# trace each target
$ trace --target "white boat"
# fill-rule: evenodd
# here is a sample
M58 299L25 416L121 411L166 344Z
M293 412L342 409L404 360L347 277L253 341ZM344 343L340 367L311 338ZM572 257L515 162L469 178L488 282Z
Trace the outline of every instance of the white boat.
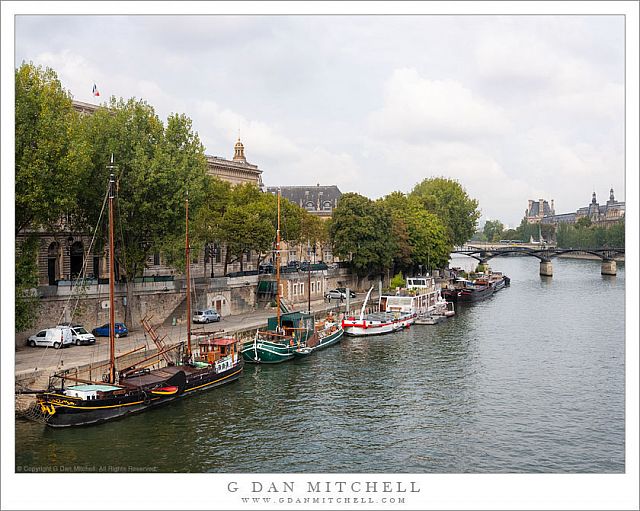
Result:
M403 289L398 289L394 295L383 295L379 298L378 311L364 314L373 286L369 291L362 307L359 317L351 316L345 317L342 322L342 326L346 335L355 336L363 336L385 334L409 327L419 315L434 312L440 297L440 287L432 276L407 278L407 287Z

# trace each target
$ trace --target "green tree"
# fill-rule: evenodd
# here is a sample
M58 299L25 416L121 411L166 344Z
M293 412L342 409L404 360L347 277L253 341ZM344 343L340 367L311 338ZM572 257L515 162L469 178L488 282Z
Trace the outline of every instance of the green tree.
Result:
M203 201L205 190L206 161L203 148L196 133L192 129L191 121L183 115L173 114L168 118L166 128L146 102L132 98L127 101L111 98L109 105L101 107L92 115L82 119L82 131L85 143L90 147L91 165L82 177L81 188L85 191L78 198L83 223L88 227L97 225L104 199L110 172L115 172L117 182L116 233L115 255L127 283L143 272L148 256L160 247L165 248L173 243L178 247L185 234L185 200L188 192L190 212L196 213ZM131 321L130 308L132 301L132 288L127 285L128 297L125 321ZM108 168L111 155L115 156L115 169ZM101 227L106 232L104 215Z
M58 228L62 215L76 210L76 200L79 190L79 177L89 163L86 147L80 139L78 116L73 109L71 96L62 86L55 72L49 68L43 69L30 63L23 63L15 73L15 235L41 227Z
M34 293L38 283L37 276L37 260L38 240L35 235L31 235L21 242L16 241L15 287L15 331L20 332L32 327L37 316L39 303L37 294Z
M489 242L499 241L502 237L502 234L504 230L504 225L498 220L487 220L484 225L483 232Z
M476 225L480 215L478 208L478 201L470 198L464 188L455 180L440 177L426 179L415 186L409 196L418 199L426 210L438 216L447 229L448 235L453 245L462 245L472 237L476 229Z
M447 235L446 228L438 217L424 209L420 200L415 197L405 195L399 192L393 192L379 201L386 209L388 213L393 219L392 238L394 242L394 262L396 268L400 268L408 272L415 272L418 265L427 268L444 267L448 262L452 246Z
M393 242L389 236L393 222L383 206L374 202L367 198L355 193L345 193L342 197L330 220L329 231L334 254L343 259L349 261L359 277L380 273L390 267L393 257Z

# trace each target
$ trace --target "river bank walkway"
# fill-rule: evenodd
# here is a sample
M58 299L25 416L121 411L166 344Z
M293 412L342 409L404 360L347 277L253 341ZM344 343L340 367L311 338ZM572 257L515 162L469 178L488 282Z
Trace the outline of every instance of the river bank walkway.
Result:
M17 380L28 380L31 375L48 375L60 370L109 361L109 339L105 337L97 337L94 345L74 346L62 349L22 346L17 347L15 353L15 375ZM239 335L265 326L269 317L275 316L276 312L275 307L223 317L220 322L204 325L192 324L192 337L214 333L229 335ZM116 339L116 357L144 345L150 350L156 349L154 342L140 326L127 336ZM186 340L186 322L180 322L173 326L158 325L154 327L167 346ZM330 303L323 300L311 301L311 311L317 314L333 311L337 313L345 312L347 303L339 303L334 300ZM350 301L351 312L361 308L365 295L364 293ZM377 304L378 298L372 294L369 304ZM296 307L295 311L306 310L306 303Z

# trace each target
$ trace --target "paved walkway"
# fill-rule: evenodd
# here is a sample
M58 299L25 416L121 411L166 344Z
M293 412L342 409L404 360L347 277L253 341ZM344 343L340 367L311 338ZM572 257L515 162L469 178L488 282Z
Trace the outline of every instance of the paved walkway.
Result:
M74 346L63 349L21 346L16 348L15 357L15 372L17 376L41 370L48 372L109 360L109 339L104 337L97 337L95 345L85 346ZM222 332L230 334L245 330L258 328L266 325L267 319L275 315L275 309L271 308L264 310L258 310L251 312L223 317L220 322L206 325L192 325L192 335L216 332ZM149 348L155 349L155 345L150 337L140 328L125 337L116 339L116 356L123 354L137 347L145 345ZM174 326L157 326L157 332L160 337L166 336L165 343L170 344L177 342L186 338L186 323L182 322ZM340 305L334 300L331 304L321 300L310 303L312 311L317 312L332 310L339 312L345 312L346 303ZM359 310L364 298L364 294L352 301L351 310ZM369 303L377 303L377 297L372 297ZM295 310L302 310L299 306Z

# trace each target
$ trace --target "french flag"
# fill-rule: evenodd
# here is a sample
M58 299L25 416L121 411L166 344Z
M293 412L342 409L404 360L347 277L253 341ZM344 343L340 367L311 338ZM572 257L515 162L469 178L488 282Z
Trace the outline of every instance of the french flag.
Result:
M99 96L100 96L100 94L96 84L94 83L92 92L94 97Z

